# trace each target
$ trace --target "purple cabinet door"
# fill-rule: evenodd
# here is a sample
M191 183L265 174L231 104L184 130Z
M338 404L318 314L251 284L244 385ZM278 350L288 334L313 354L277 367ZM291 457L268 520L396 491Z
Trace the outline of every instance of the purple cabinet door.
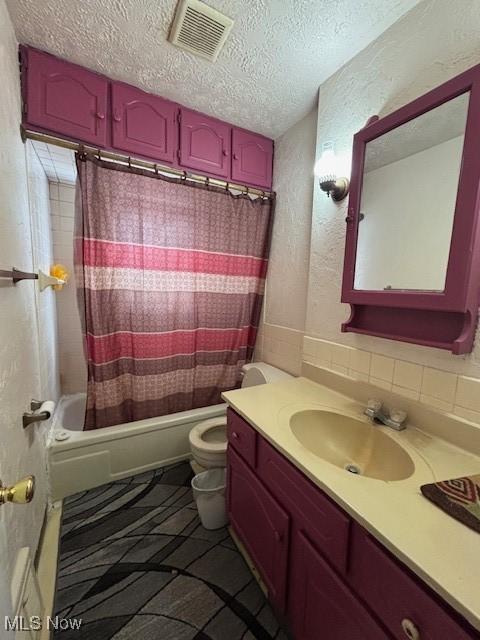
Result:
M269 189L271 188L272 182L273 141L257 134L240 129L234 129L232 139L232 180L237 181L243 184L251 184Z
M176 104L128 85L115 82L112 86L112 144L116 149L170 163L174 162L177 143L177 124L176 119L178 108Z
M29 48L27 64L27 84L25 124L80 141L105 147L107 140L107 125L108 79L75 65Z
M279 611L284 611L285 599L290 519L288 515L263 486L242 459L229 446L228 453L228 508L231 525L250 555L268 588L269 598Z
M231 127L227 124L199 113L182 108L180 112L180 150L179 163L182 167L224 178L228 178L230 173Z
M467 631L455 618L445 604L441 604L436 597L428 592L425 586L412 576L358 525L355 525L350 560L350 568L349 579L350 583L368 604L377 611L379 616L396 640L404 640L407 635L404 629L405 623L417 629L421 640L465 640L480 638L480 634L472 629ZM372 567L375 567L375 575L372 580Z
M307 538L300 532L295 531L294 535L291 562L296 567L295 578L289 593L289 608L293 613L291 621L295 640L388 640L389 636L329 567Z

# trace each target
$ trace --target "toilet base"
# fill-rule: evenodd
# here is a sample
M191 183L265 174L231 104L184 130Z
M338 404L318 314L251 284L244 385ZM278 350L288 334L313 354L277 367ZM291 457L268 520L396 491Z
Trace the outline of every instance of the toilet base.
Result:
M196 475L202 472L208 470L204 467L203 467L197 462L193 459L190 460L190 465L194 474Z

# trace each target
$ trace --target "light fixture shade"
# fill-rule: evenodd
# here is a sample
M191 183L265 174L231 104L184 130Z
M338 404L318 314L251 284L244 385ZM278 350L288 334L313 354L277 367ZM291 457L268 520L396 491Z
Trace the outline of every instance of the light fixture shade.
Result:
M333 147L333 143L324 143L322 146L322 152L321 156L316 163L314 170L315 175L317 176L320 182L330 181L334 181L337 179L338 175L337 169L338 165L337 159Z
M322 144L322 153L315 165L314 170L314 174L319 180L320 188L330 197L337 202L341 200L348 194L349 188L349 180L341 176L343 169L339 160L335 153L333 142L329 141Z

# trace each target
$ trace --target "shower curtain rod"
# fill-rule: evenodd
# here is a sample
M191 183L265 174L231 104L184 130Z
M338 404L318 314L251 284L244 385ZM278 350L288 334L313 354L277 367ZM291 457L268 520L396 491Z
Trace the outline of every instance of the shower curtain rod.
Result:
M170 167L105 150L41 133L30 131L21 126L21 135L24 142L28 139L54 145L77 152L85 152L96 155L101 159L111 160L131 166L180 177L184 177L188 180L204 184L207 183L213 186L268 198L274 197L274 192L262 190L252 187L188 172Z

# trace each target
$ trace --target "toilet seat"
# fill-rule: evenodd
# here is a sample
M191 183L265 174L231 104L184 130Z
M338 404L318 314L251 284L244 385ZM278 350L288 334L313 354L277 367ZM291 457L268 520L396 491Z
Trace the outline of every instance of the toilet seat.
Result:
M209 442L204 439L205 434L212 429L220 427L226 427L227 423L226 416L206 420L196 425L190 432L189 437L191 445L201 452L220 453L226 452L227 446L227 435L225 431L225 440L221 442Z

